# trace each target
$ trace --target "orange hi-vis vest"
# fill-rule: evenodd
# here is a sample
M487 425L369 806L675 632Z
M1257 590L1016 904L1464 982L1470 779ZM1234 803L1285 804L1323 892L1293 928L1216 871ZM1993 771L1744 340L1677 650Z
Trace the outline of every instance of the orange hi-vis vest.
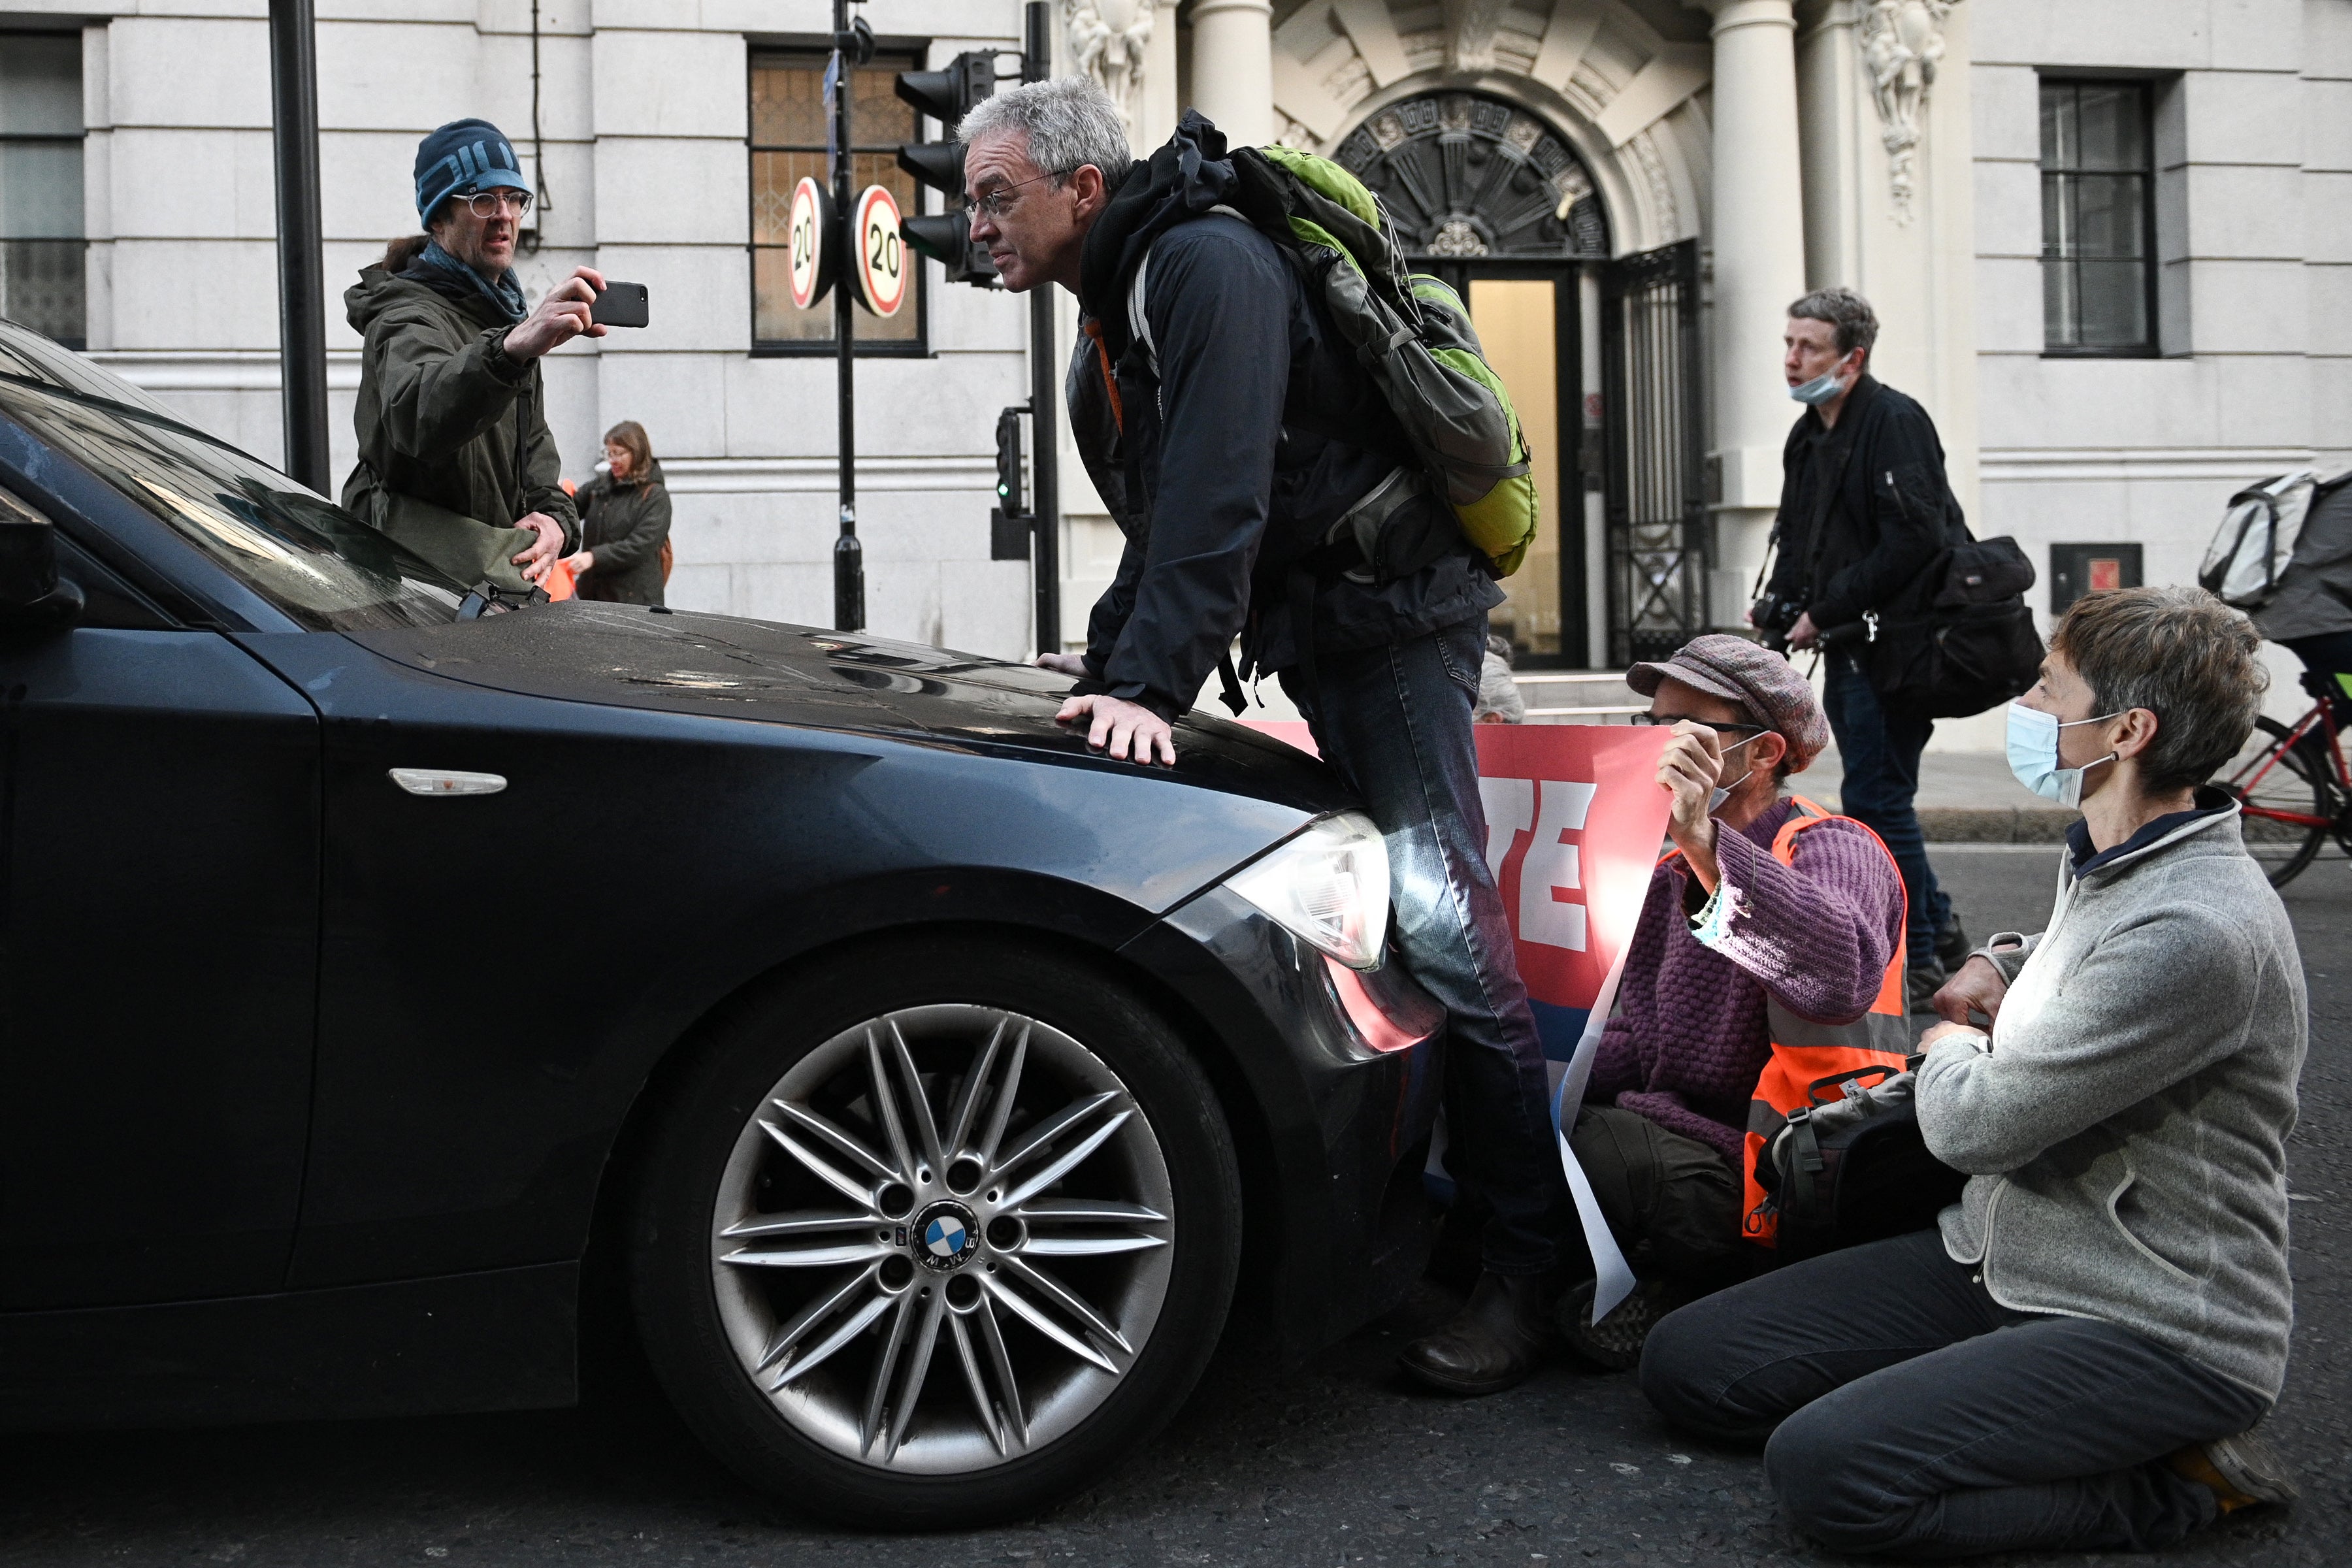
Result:
M1811 1103L1811 1088L1823 1080L1874 1067L1902 1072L1912 1048L1906 993L1907 897L1906 889L1903 920L1875 1000L1864 1016L1844 1026L1818 1023L1794 1015L1768 989L1765 995L1772 1053L1752 1092L1743 1153L1743 1234L1748 1239L1768 1247L1776 1244L1778 1217L1756 1175L1757 1163L1792 1110ZM1792 813L1776 834L1769 851L1782 865L1793 865L1795 839L1800 833L1830 821L1844 821L1862 827L1901 876L1890 852L1867 825L1832 814L1804 797L1791 795Z
M1811 1089L1822 1080L1875 1067L1903 1072L1912 1047L1906 988L1906 966L1907 891L1904 892L1904 917L1875 1000L1864 1016L1846 1025L1822 1024L1799 1017L1767 990L1767 1017L1772 1053L1753 1091L1744 1149L1744 1236L1762 1245L1776 1245L1778 1217L1756 1175L1757 1163L1792 1110L1812 1103ZM1860 826L1886 857L1901 888L1899 867L1876 834L1856 819L1833 816L1807 799L1791 796L1795 810L1776 834L1770 853L1784 865L1791 865L1798 833L1839 819Z

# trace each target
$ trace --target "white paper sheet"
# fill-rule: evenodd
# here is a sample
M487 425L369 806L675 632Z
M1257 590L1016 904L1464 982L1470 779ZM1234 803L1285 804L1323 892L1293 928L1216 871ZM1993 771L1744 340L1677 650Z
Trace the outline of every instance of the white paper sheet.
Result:
M1630 1295L1636 1282L1599 1208L1597 1198L1570 1144L1569 1135L1582 1098L1601 1037L1613 1007L1625 958L1622 951L1595 998L1586 1026L1558 1087L1554 1110L1563 1172L1575 1202L1595 1271L1592 1319L1596 1323Z

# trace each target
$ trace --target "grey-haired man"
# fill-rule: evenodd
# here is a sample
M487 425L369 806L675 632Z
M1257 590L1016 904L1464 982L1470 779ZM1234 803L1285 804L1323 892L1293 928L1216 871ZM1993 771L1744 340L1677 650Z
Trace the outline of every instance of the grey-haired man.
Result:
M1080 679L1062 713L1114 757L1172 764L1175 723L1238 635L1247 669L1274 670L1387 838L1396 885L1396 945L1414 976L1449 1009L1446 1097L1456 1181L1491 1217L1481 1238L1485 1272L1462 1315L1404 1352L1405 1370L1441 1391L1479 1395L1512 1386L1538 1365L1550 1335L1547 1311L1570 1210L1553 1141L1541 1049L1486 850L1472 724L1489 610L1502 596L1467 542L1385 584L1306 563L1339 518L1411 458L1395 419L1275 242L1223 208L1239 183L1222 132L1193 112L1147 164L1132 163L1117 106L1089 82L1060 79L992 98L962 125L972 226L1012 290L1059 282L1079 297L1085 326L1070 374L1071 419L1082 456L1128 541L1115 582L1094 611L1085 656L1046 653L1039 662ZM1130 300L1150 333L1132 330Z

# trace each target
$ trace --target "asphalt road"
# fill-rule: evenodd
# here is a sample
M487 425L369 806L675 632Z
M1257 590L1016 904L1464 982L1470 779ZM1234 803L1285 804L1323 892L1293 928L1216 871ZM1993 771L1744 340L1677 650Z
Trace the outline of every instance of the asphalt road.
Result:
M0 1443L0 1564L235 1563L248 1565L717 1563L975 1564L1731 1563L1826 1561L1779 1520L1754 1457L1680 1439L1655 1420L1629 1378L1585 1375L1561 1364L1507 1395L1456 1403L1409 1392L1390 1371L1396 1347L1448 1303L1433 1287L1395 1318L1286 1373L1228 1354L1163 1436L1096 1489L1024 1528L905 1538L821 1528L736 1484L661 1412L580 1412L213 1431L7 1438ZM2293 1511L2240 1516L2163 1555L2170 1564L2337 1563L2352 1536L2352 1359L2346 1348L2352 1264L2342 1200L2351 1196L2352 866L2318 864L2288 891L2312 987L2314 1044L2293 1155L2298 1326L2289 1383L2269 1434L2300 1465L2305 1498ZM2039 928L2054 879L2054 851L1982 847L1937 851L1938 863L1971 932ZM2083 1557L2034 1557L2002 1563L2082 1563Z

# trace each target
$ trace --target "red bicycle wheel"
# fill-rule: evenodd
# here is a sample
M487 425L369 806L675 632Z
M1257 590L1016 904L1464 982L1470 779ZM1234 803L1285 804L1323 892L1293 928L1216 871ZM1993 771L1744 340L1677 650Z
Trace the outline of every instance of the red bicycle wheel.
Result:
M2284 887L2310 864L2329 836L2336 814L2334 799L2318 759L2306 745L2288 745L2292 731L2277 721L2264 716L2236 757L2215 774L2211 783L2241 799L2244 813L2242 826L2246 848L2262 866L2272 887Z

